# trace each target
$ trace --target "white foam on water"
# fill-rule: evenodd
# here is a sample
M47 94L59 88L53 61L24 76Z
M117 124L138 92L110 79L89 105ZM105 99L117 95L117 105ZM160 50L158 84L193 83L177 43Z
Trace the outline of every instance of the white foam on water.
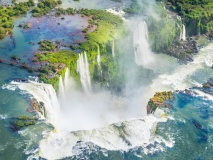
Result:
M7 119L9 117L5 114L0 114L0 119Z
M79 131L68 133L52 133L48 138L41 141L40 144L40 153L41 157L48 159L58 159L71 156L78 154L80 151L75 149L78 149L77 145L82 144L81 148L87 146L87 143L90 142L98 146L108 150L128 150L132 148L140 146L145 147L152 143L156 142L160 143L164 143L166 146L171 147L173 142L168 142L154 135L154 131L157 123L162 120L157 118L152 115L150 115L140 119L134 119L128 120L118 123L113 124L105 127L91 130ZM164 121L166 119L161 119Z
M213 101L213 96L209 94L204 92L197 89L191 89L197 93L197 94L193 96L196 96L203 97L205 99Z
M162 74L158 76L159 77L155 79L152 84L151 87L156 88L160 87L158 86L163 86L167 87L171 90L183 90L191 87L196 86L200 87L201 85L200 83L192 79L190 76L194 76L192 75L197 71L201 69L205 69L209 68L206 65L206 60L213 60L213 44L211 44L206 47L202 49L201 50L196 56L195 54L194 61L192 62L188 62L188 64L186 65L181 65L174 70L172 74Z

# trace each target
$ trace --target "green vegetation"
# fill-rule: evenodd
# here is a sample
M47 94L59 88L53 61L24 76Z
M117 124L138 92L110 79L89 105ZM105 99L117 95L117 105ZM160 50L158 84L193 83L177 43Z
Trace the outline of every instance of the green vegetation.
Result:
M112 46L112 42L116 37L120 37L125 34L125 31L123 27L123 22L121 18L105 11L101 10L94 10L82 9L77 12L85 16L89 16L92 18L88 21L93 25L97 25L97 27L95 31L90 33L86 33L85 38L86 36L86 41L80 44L80 49L81 49L87 52L88 58L90 65L90 69L91 77L92 75L94 81L102 82L103 84L107 82L111 85L112 85L116 84L119 80L120 75L118 73L118 67L115 61L112 56L112 49L111 51ZM99 48L101 56L101 66L98 66L97 61L98 48ZM100 72L100 69L102 69L103 73L101 76Z
M182 22L178 19L176 17L174 18L170 18L167 12L162 4L157 4L155 7L155 11L159 17L157 19L154 17L150 16L147 18L147 22L149 30L149 35L151 43L152 50L156 52L160 52L164 51L164 52L173 44L175 40L179 40L179 37L181 30L180 26L182 26Z
M37 120L39 120L37 118L25 116L21 116L17 118L15 118L15 119L12 123L12 124L14 128L14 130L18 130L24 127L30 126L31 125L35 125Z
M57 16L64 15L69 14L67 15L72 15L76 14L76 10L72 8L62 9L64 8L58 8L55 14Z
M17 16L26 14L29 9L34 6L34 4L33 0L29 0L28 2L22 2L18 3L14 2L12 6L8 6L6 7L0 6L0 39L4 38L6 35L10 35L12 34L12 30L14 26L13 23L14 17Z
M87 53L92 80L102 82L109 82L112 84L120 79L118 73L118 67L114 60L112 56L112 41L117 37L125 33L124 29L122 24L123 22L121 18L105 11L101 10L95 10L81 9L77 11L73 9L69 8L65 10L61 9L56 10L58 11L57 15L66 14L68 10L70 14L77 13L83 16L87 16L90 25L84 30L85 34L86 41L83 42L78 45L71 45L72 49L76 50L78 49L82 51L86 51ZM60 65L65 64L70 70L71 74L74 78L79 79L79 75L76 71L77 65L78 54L71 51L64 50L56 52L51 52L37 53L33 61L36 62L43 62L45 61L49 63L39 69L40 73L40 79L46 83L50 83L53 84L54 88L57 89L58 82L59 78L57 75L59 74L63 76L65 71L65 66L60 68L56 68ZM97 61L98 47L101 54L101 66L97 65ZM96 30L92 32L88 32L93 25L97 26ZM46 48L47 43L46 40L42 48ZM103 74L100 73L102 68ZM41 49L46 50L48 49Z
M77 54L71 51L66 50L62 50L57 52L52 52L38 53L35 55L39 62L49 62L49 66L48 64L47 66L40 68L41 75L40 73L40 79L46 83L49 83L53 85L55 89L57 89L59 77L58 76L54 76L55 74L59 74L63 76L65 71L65 66L69 68L71 73L73 77L78 78L78 75L76 71L77 66L77 62L78 56ZM64 64L66 65L63 65Z
M65 66L70 66L72 63L78 59L78 55L75 53L71 51L67 50L61 50L57 52L49 52L41 53L37 53L36 56L39 60L40 61L47 61L53 63L62 63L67 65Z
M173 99L173 92L169 91L168 92L164 91L166 92L156 92L153 98L150 99L148 103L149 108L150 112L150 113L156 110L158 106L159 107L163 107L161 106L163 105L165 101L169 100L172 101ZM167 106L166 104L165 106Z
M195 35L205 33L211 31L209 30L213 30L213 1L211 0L167 0L166 3L168 7L172 10L176 12L182 17L183 17L185 24L186 22L187 29L187 33L190 35Z
M21 2L17 3L15 0L13 3L14 7L13 5L13 15L16 16L23 15L27 13L27 10L28 12L31 6L32 8L35 4L33 0L29 0L28 2Z
M58 5L62 3L62 1L60 0L54 1L56 0L40 0L37 6L38 7L35 7L32 11L33 14L31 14L35 17L39 17L43 15L46 15L48 13Z
M162 103L166 100L172 100L173 98L173 93L171 91L165 92L167 91L163 92L156 92L153 98L150 99L151 101L159 103Z
M56 45L52 42L48 40L44 40L42 41L41 41L38 43L40 46L39 50L46 51L53 51L56 47Z
M30 26L27 22L27 24L25 24L23 28L26 29L30 28Z

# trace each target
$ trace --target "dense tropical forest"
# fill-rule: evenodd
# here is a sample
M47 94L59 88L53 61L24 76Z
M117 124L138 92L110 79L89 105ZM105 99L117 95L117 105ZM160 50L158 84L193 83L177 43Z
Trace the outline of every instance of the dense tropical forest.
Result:
M168 8L178 13L184 20L184 21L188 27L187 27L189 35L203 34L204 33L211 31L213 28L213 1L211 0L167 0L166 3L168 7Z

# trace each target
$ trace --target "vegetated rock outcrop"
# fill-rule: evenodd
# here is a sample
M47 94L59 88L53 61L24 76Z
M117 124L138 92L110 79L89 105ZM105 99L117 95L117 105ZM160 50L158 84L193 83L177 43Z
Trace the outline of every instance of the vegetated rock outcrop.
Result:
M181 90L177 90L174 92L169 91L167 92L156 92L154 96L151 98L150 99L146 108L147 110L147 114L154 114L157 108L161 108L163 107L168 108L172 108L171 103L175 98L175 93L179 93L190 96L196 96L200 94L200 91L206 94L203 98L209 98L208 95L213 96L213 77L211 78L209 78L205 84L204 82L202 87L193 87L189 89ZM202 97L202 94L201 95Z
M17 118L13 118L10 120L13 120L9 123L11 124L10 128L14 131L17 131L24 127L31 126L31 125L35 125L37 120L38 120L37 118L25 116L21 116Z
M157 108L164 107L168 108L172 107L166 102L168 101L172 101L173 99L173 92L169 91L168 92L164 91L166 92L156 92L154 96L154 97L151 98L148 103L147 108L147 114L149 114L154 113Z

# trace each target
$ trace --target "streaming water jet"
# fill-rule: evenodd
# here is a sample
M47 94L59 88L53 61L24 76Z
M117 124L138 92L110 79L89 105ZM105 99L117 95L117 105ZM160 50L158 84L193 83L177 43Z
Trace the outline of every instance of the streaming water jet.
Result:
M87 54L85 50L83 53L79 54L79 59L77 61L77 71L80 75L80 80L82 85L85 92L89 93L91 90L91 83L90 76L89 65L88 63Z
M149 64L153 62L153 54L150 48L148 40L148 29L147 25L145 21L140 21L142 22L139 22L135 29L133 33L133 43L135 51L135 62L137 65L141 65L145 67L149 65Z
M184 24L182 24L182 28L181 35L180 36L181 40L186 41L186 28Z

